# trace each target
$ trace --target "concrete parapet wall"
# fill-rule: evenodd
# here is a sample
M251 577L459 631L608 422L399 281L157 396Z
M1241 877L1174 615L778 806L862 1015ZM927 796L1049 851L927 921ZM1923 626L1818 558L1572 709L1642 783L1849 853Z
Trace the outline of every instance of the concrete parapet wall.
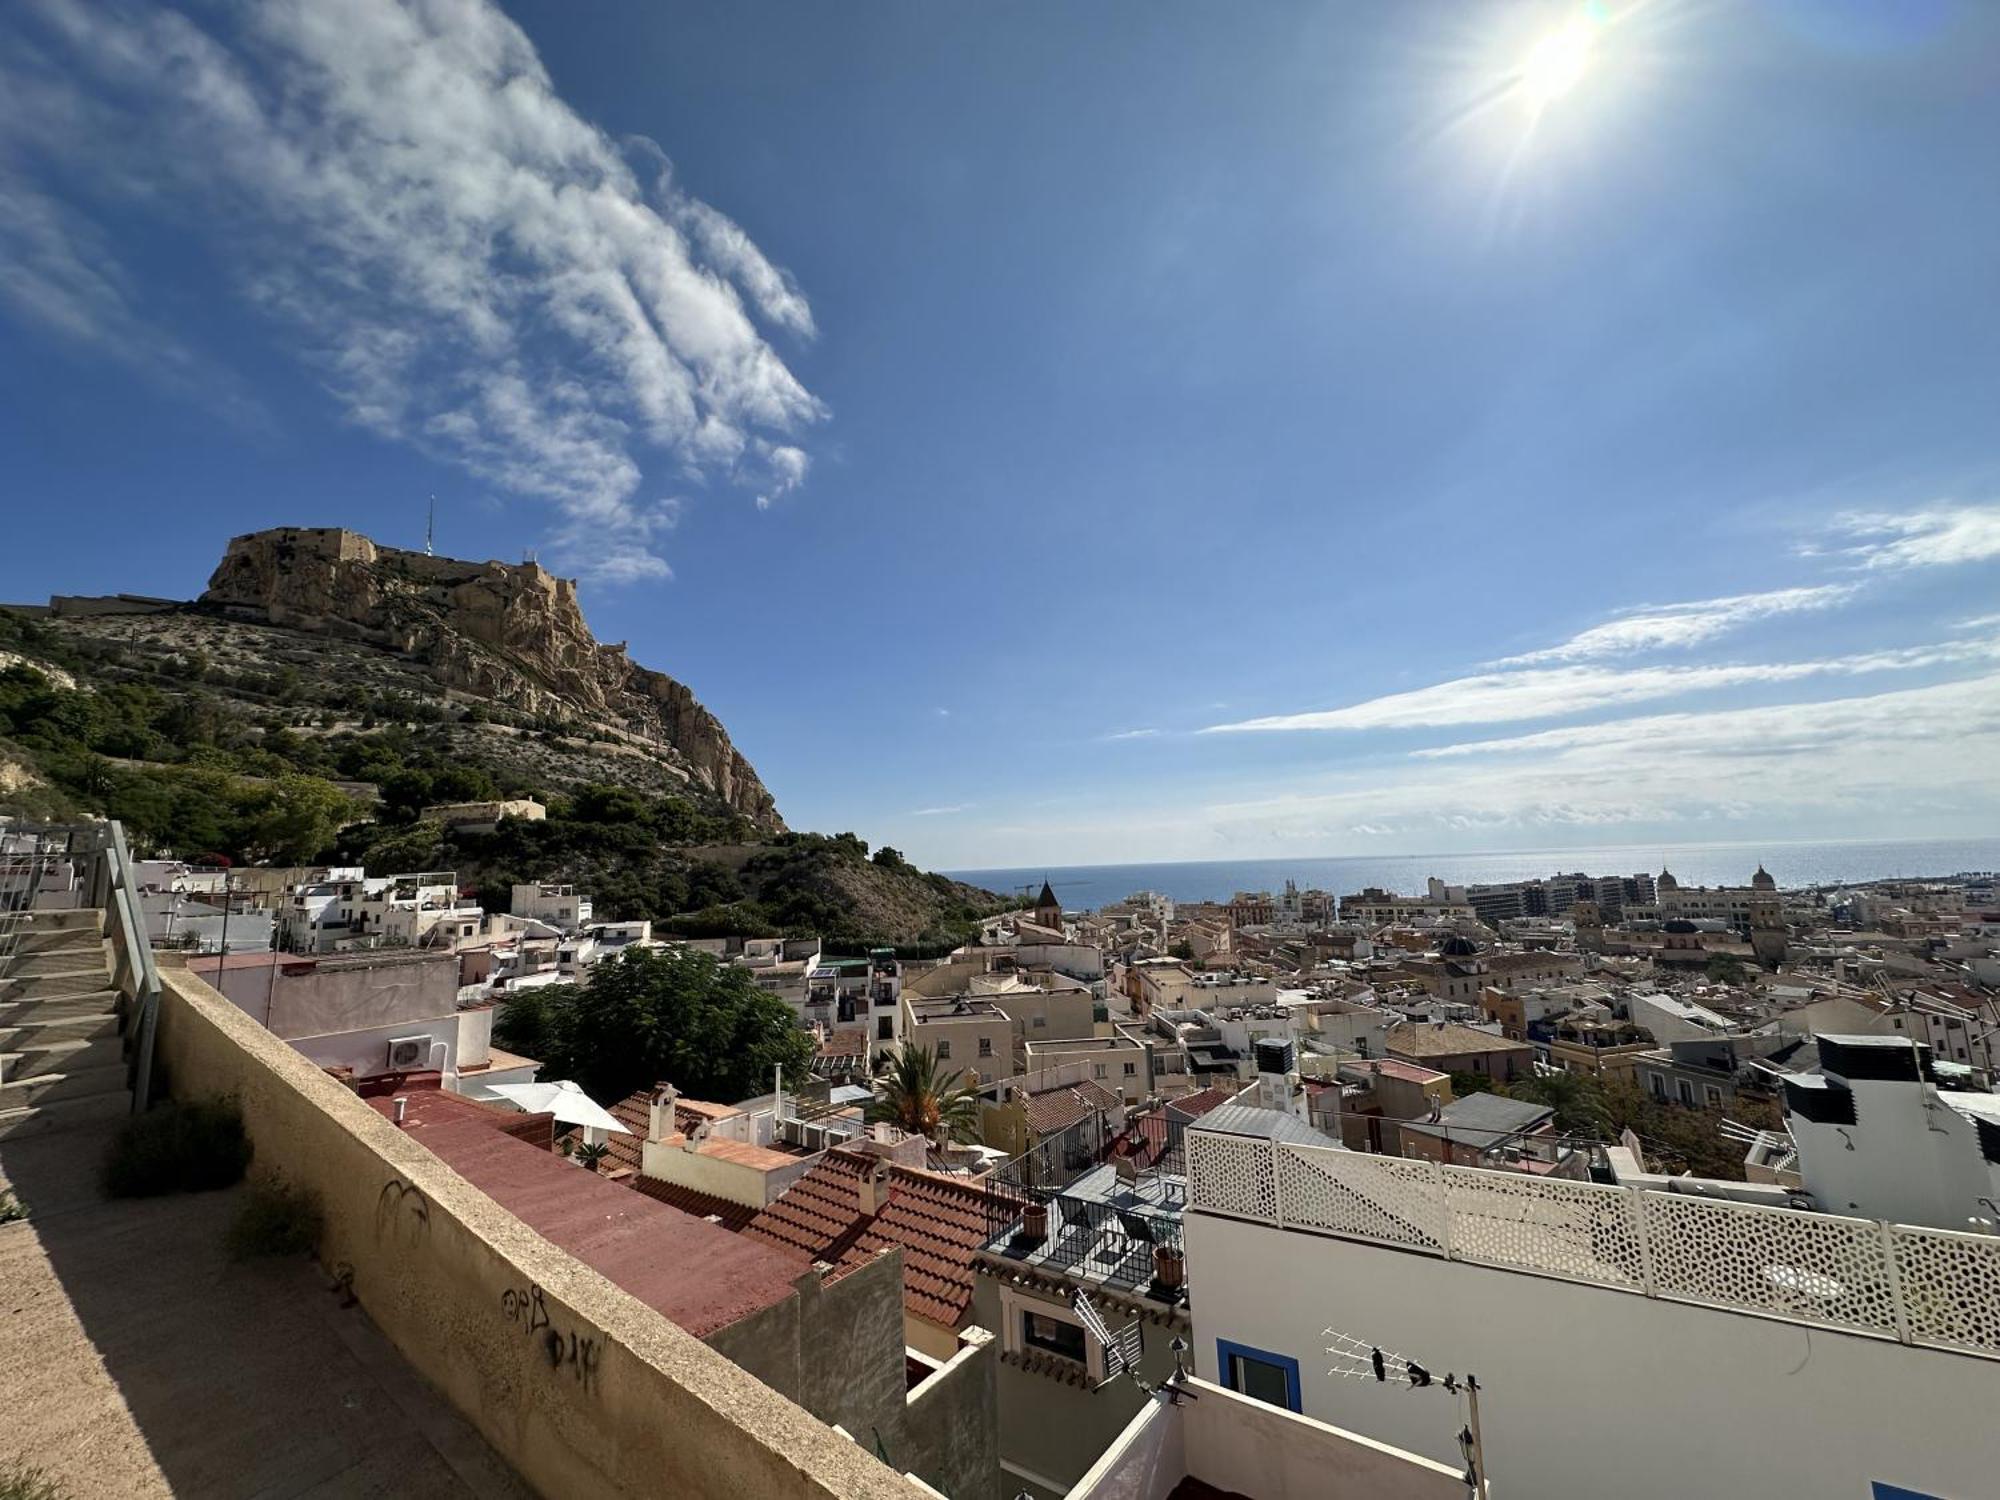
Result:
M656 1496L713 1497L717 1500L909 1500L921 1490L584 1264L553 1246L182 967L163 971L157 1050L165 1080L178 1097L234 1094L257 1150L254 1171L278 1174L321 1195L327 1219L321 1261L341 1277L408 1362L437 1386L524 1478L550 1497Z

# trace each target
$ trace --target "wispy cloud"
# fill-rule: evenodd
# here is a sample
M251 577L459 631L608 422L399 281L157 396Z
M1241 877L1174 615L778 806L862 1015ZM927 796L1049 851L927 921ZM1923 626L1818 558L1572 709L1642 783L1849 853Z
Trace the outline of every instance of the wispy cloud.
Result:
M1470 676L1339 708L1256 718L1207 728L1202 733L1345 731L1450 726L1550 718L1693 693L1757 684L1784 683L1819 677L1867 674L2000 658L2000 639L1978 639L1795 662L1642 667L1624 670L1590 666L1539 668Z
M1099 737L1105 741L1126 741L1152 738L1161 736L1165 731L1152 727L1141 727L1110 733Z
M170 214L232 256L247 296L302 337L302 349L354 421L559 510L553 562L610 579L665 576L657 545L673 507L647 491L641 458L657 449L676 471L727 477L766 504L804 482L810 460L791 437L825 414L760 332L756 320L800 337L815 331L806 298L731 219L685 192L650 142L624 152L561 100L526 35L489 0L301 0L228 8L228 31L137 1L23 0L9 20L33 36L0 60L0 96L41 101L36 109L0 106L0 158L27 165L29 191L48 201L58 183L82 183L142 214ZM134 299L102 230L70 208L67 221L22 217L0 239L0 294L85 339L115 332Z
M2000 504L1945 504L1905 513L1851 513L1836 520L1835 531L1858 540L1843 552L1858 565L1869 570L1900 570L1954 565L2000 558Z
M903 815L913 817L935 817L961 813L972 809L976 805L971 803L964 803L917 809Z
M1789 614L1833 608L1851 600L1859 590L1858 584L1840 583L1777 590L1657 606L1640 606L1585 630L1557 646L1503 659L1494 665L1509 666L1588 660L1655 649L1692 647L1759 620Z

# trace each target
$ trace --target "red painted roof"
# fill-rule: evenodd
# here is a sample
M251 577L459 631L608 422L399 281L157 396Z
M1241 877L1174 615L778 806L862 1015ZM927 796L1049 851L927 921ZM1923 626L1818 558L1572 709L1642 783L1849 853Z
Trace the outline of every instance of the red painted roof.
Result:
M486 1107L449 1093L411 1094L404 1130L518 1218L696 1336L704 1337L792 1296L799 1276L809 1273L809 1258L732 1233L501 1132ZM391 1100L369 1101L385 1116L394 1117Z
M746 1226L744 1236L835 1264L837 1274L849 1274L892 1245L904 1250L904 1304L906 1311L947 1328L956 1328L969 1312L973 1294L972 1257L988 1237L988 1187L976 1181L898 1166L890 1168L887 1204L872 1219L861 1211L858 1184L877 1159L864 1153L834 1150Z

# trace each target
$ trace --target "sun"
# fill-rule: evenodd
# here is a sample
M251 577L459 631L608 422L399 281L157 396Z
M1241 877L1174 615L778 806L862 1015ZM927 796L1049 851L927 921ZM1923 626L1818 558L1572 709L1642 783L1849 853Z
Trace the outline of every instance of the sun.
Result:
M1582 79L1590 64L1593 38L1588 20L1578 18L1547 34L1529 52L1520 71L1518 86L1522 97L1531 111L1538 115L1555 101L1571 91Z

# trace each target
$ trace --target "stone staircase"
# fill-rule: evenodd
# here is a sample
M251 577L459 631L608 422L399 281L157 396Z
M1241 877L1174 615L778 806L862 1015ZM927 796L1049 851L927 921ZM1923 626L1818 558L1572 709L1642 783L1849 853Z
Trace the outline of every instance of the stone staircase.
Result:
M1 918L7 929L0 937L0 1077L0 1139L62 1129L129 1114L132 1106L118 994L114 988L102 910L43 910Z

